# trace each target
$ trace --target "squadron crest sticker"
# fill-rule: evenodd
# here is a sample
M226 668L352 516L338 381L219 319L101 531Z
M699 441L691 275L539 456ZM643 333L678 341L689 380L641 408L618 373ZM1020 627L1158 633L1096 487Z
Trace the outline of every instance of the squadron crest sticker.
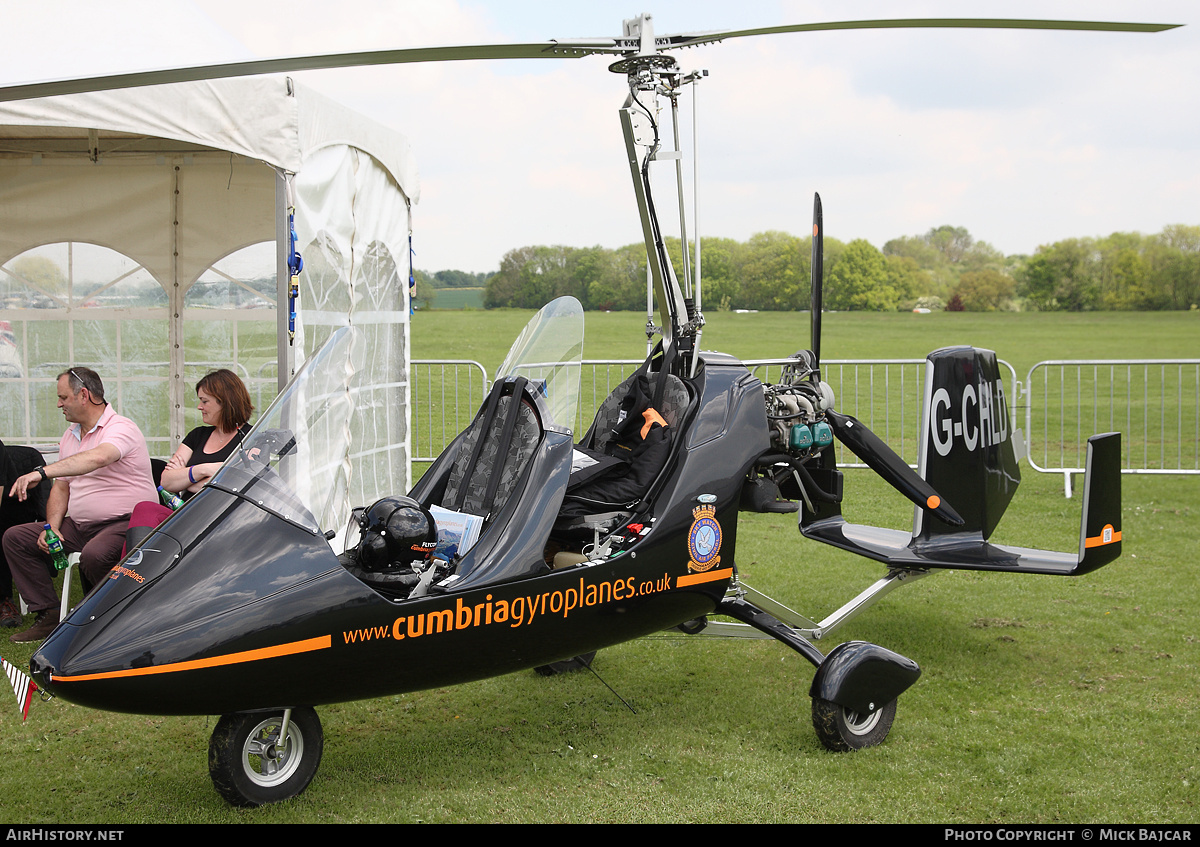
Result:
M688 547L690 558L688 566L690 571L699 572L707 571L720 563L719 553L722 541L722 529L715 517L715 506L707 504L693 508L694 521L688 533Z

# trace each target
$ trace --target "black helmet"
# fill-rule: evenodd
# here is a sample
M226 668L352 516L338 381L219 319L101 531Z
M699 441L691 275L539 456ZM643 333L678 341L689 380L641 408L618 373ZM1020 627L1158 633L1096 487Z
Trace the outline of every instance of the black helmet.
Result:
M382 498L368 508L360 519L361 537L358 548L358 565L366 571L385 572L401 570L413 565L423 568L429 562L436 547L437 537L436 524L430 512L413 499L405 496Z

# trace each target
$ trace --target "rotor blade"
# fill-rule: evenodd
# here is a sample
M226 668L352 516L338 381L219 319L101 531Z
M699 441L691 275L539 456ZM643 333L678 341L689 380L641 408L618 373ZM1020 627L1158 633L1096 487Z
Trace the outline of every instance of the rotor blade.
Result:
M445 61L559 58L578 58L599 53L616 54L623 52L612 39L570 40L539 43L449 46L341 53L298 57L255 60L180 68L131 72L84 78L55 80L0 86L0 102L21 100L39 97L139 87L153 85L306 70Z
M1182 26L1182 24L1165 24L1091 21L1003 19L929 19L913 18L832 22L786 25L738 30L659 36L655 41L661 49L672 49L716 42L731 38L785 33L867 29L929 28L1022 29L1131 32L1161 32Z
M937 517L954 526L964 526L963 518L947 503L881 439L854 417L826 409L825 416L836 437L872 469L919 507L932 511Z
M317 69L444 61L553 58L577 58L597 54L633 55L638 52L638 43L632 39L593 38L570 40L553 40L541 43L452 46L354 52L227 63L181 68L121 73L87 78L65 79L0 86L0 103L39 97L191 81ZM657 49L673 49L717 42L730 38L783 33L862 29L921 28L1033 29L1138 32L1158 32L1176 28L1179 24L1003 19L893 19L815 23L661 36L654 40Z
M811 329L810 338L811 348L819 368L822 312L823 304L823 213L819 193L814 193L813 220L813 236L811 254L810 283L811 287L810 296Z

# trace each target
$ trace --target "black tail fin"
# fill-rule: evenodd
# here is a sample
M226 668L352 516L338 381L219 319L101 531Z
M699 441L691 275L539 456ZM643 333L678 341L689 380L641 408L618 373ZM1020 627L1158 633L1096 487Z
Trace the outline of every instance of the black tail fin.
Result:
M1121 552L1121 500L1120 433L1108 433L1089 437L1086 460L1085 492L1077 573L1084 573L1097 569L1119 557Z
M1012 442L1007 400L994 351L958 346L935 351L928 356L918 472L963 518L964 526L951 526L923 508L915 510L914 537L925 543L944 534L974 533L989 538L1020 484L1020 472Z

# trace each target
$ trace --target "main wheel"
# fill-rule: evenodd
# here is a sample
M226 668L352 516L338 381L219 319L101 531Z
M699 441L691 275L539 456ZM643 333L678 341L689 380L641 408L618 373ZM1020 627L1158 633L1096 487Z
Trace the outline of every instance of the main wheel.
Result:
M285 744L279 738L283 714L239 713L222 716L211 737L209 749L209 770L215 789L231 804L251 807L284 800L302 793L315 775L323 752L323 733L319 718L311 707L292 709Z
M818 738L827 749L839 752L851 751L880 744L884 741L894 721L897 705L894 699L875 711L867 714L862 714L824 699L814 698L812 702L812 712L813 724Z
M570 659L535 667L535 671L541 676L553 676L587 668L589 668L597 652L593 651Z
M700 616L698 617L677 625L675 629L685 634L692 635L698 634L705 629L708 623L707 616Z

